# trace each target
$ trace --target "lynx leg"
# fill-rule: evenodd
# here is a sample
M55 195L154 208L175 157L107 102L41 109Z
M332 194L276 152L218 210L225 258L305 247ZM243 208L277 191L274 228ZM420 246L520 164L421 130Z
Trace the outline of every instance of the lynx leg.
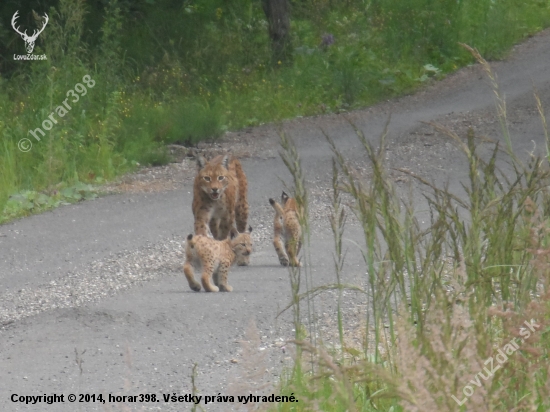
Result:
M236 160L235 163L235 170L238 182L238 195L236 203L235 212L236 216L235 217L236 227L240 234L246 231L249 211L249 207L247 199L248 184L246 176L243 170L240 161Z
M222 219L220 223L219 230L218 235L219 233L219 237L216 237L217 240L225 240L229 236L232 225L233 220L230 213L229 219ZM234 213L233 216L234 218Z
M289 261L288 256L285 250L283 243L282 243L280 235L276 235L274 238L273 243L281 265L283 266L287 266L289 265Z
M274 234L273 243L281 265L284 266L288 266L289 263L287 254L286 254L284 245L281 239L281 235L283 231L282 220L281 216L277 213L274 219ZM278 205L273 199L269 199L272 206ZM277 208L274 209L277 210Z
M206 208L201 208L198 212L195 217L194 230L195 234L199 234L201 235L208 236L208 228L210 217L210 211ZM210 230L212 230L211 228L210 226Z
M299 250L299 246L300 242L298 240L298 242L294 240L291 240L285 243L287 254L288 252L290 266L296 267L300 267L301 265L298 259L297 258L297 254Z
M190 287L193 291L200 291L201 287L201 286L195 279L194 274L193 267L189 262L185 262L183 269L184 269L184 273L186 277Z
M209 223L209 225L210 231L214 239L219 240L220 240L219 236L220 228L220 223L219 219L211 219Z
M214 271L213 276L212 274L212 279L215 286L219 286L219 280L220 276L219 275L220 271L218 267L218 270Z
M236 227L240 234L246 231L249 211L249 207L247 201L246 203L246 199L239 198L238 202L236 206Z
M229 266L222 264L220 266L218 274L219 278L219 290L223 292L230 292L233 290L232 286L228 285L227 282Z
M214 271L212 265L204 265L202 274L201 278L202 284L206 292L218 292L219 288L213 284L212 283L211 281L212 277Z

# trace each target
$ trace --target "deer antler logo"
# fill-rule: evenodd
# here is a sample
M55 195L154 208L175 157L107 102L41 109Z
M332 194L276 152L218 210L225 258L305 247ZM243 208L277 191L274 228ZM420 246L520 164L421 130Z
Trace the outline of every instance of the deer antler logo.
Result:
M40 30L34 30L33 36L28 36L26 32L22 33L16 25L16 21L18 17L18 11L16 11L12 18L12 21L11 21L13 29L20 35L25 42L25 46L28 54L32 54L35 44L35 42L39 34L43 31L49 20L48 14L47 16L46 12L43 18L44 22Z

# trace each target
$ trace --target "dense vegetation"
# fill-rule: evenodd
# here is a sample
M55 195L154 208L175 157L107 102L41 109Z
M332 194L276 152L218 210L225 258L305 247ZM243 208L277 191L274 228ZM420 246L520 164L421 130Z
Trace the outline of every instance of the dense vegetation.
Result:
M292 295L289 306L294 315L296 357L283 378L282 393L295 396L299 403L282 403L270 409L281 411L388 411L433 412L546 411L550 410L550 196L550 151L543 157L531 156L526 164L512 151L512 138L507 127L505 104L489 64L474 50L470 49L493 82L499 120L502 127L504 145L494 144L492 154L484 155L481 142L471 129L466 136L460 136L438 124L433 124L435 129L453 141L462 150L469 172L468 178L462 182L465 195L452 192L406 170L402 170L421 184L426 200L430 218L426 228L419 219L412 201L403 201L390 174L391 166L386 164L385 139L382 135L378 149L357 130L373 173L366 182L327 136L333 151L333 201L330 221L334 237L335 283L313 288L307 250L309 236L305 236L304 268L289 270ZM342 283L343 272L357 273L356 265L346 267L346 220L353 213L364 232L364 244L355 244L348 249L360 248L365 263L363 278L356 285ZM294 178L297 202L304 207L301 223L308 234L307 201L308 189L294 144L282 135L282 157ZM322 326L315 301L320 295L323 300L336 296L337 314L333 327L336 338ZM350 312L341 310L341 303L356 293L356 309L363 315L359 326L349 321ZM549 141L544 108L535 94L548 148ZM251 376L263 369L260 356ZM502 164L513 166L504 172Z
M0 220L88 195L87 184L107 180L140 164L160 164L168 160L163 145L175 142L187 144L220 135L223 131L295 116L345 110L373 103L382 98L409 91L432 77L447 73L472 60L456 43L460 41L475 46L485 57L500 57L512 43L550 24L549 2L541 0L465 0L461 1L435 0L331 0L291 1L291 61L272 61L266 19L259 0L105 0L92 2L83 0L32 0L23 5L17 0L6 0L1 5L0 35L2 56L0 64L0 202ZM36 42L34 53L47 55L47 61L14 61L13 54L25 54L24 43L11 27L11 18L17 9L22 30L40 28L44 12L50 16L48 25ZM80 97L62 118L58 116L39 141L28 131L38 129L62 103L71 89ZM95 81L95 86L82 89L85 74Z

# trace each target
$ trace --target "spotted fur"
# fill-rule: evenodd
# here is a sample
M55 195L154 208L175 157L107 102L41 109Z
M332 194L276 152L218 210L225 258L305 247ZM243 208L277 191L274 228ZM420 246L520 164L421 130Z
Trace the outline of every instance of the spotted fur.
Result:
M239 233L246 232L249 209L247 198L247 179L239 160L228 155L216 157L209 161L199 155L197 159L198 170L194 182L194 195L192 207L195 220L194 227L195 234L205 236L211 233L215 240L223 240L227 238L232 228L236 228ZM244 265L248 264L249 257L238 263Z
M301 247L301 238L302 234L298 214L298 209L295 199L289 197L283 190L281 198L282 206L273 199L270 198L269 201L276 213L274 219L274 237L273 244L277 253L281 265L299 267L301 265L297 257ZM284 239L284 245L282 238Z
M201 280L202 285L205 291L210 292L224 291L229 292L234 290L227 282L229 268L235 263L238 258L248 257L252 253L251 227L244 233L239 233L234 229L231 230L230 235L227 239L220 241L204 235L188 235L186 245L186 260L183 267L185 275L191 289L195 291L201 291L201 284L196 281L194 273L194 269L202 269Z

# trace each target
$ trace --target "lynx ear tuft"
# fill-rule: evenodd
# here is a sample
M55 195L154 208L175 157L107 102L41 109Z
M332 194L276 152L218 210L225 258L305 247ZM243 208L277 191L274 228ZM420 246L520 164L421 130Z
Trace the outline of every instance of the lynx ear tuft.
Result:
M282 202L282 203L286 203L286 202L289 198L288 194L287 193L283 191L281 196Z
M229 155L225 155L222 160L222 165L227 169L229 169Z
M200 170L204 168L206 166L207 162L205 158L201 155L198 155L196 158L197 162L198 170Z

